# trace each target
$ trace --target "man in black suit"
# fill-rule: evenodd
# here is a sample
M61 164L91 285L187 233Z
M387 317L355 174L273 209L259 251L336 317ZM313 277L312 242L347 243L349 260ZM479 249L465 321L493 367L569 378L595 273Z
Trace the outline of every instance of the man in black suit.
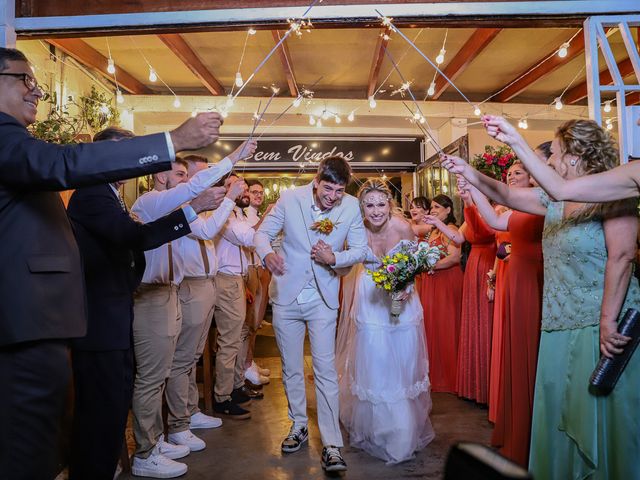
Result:
M87 336L72 341L72 361L75 395L73 429L71 446L70 479L112 480L123 445L124 435L133 386L133 353L132 349L133 293L140 283L145 267L144 250L152 249L190 233L189 220L181 208L153 222L145 224L136 222L131 218L118 190L124 182L115 182L77 189L71 197L67 211L73 227L83 263L88 313ZM216 208L225 196L224 187L207 191L190 202L195 214ZM111 127L95 135L94 141L117 140L133 137L133 133L119 128ZM173 167L186 173L187 164L178 158ZM197 215L190 217L190 221L197 220Z
M49 144L31 136L25 127L35 122L38 102L42 95L26 57L19 50L0 48L0 246L0 386L0 477L13 479L49 479L55 476L55 455L61 415L70 374L68 339L86 335L86 313L81 260L69 221L57 191L114 181L170 169L176 151L203 147L217 139L221 122L220 115L207 113L191 118L173 131L113 142L64 146Z

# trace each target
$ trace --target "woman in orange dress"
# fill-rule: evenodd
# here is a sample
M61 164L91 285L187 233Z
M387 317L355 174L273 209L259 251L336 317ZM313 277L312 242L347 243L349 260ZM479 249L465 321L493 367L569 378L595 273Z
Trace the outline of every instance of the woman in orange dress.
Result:
M433 274L425 275L420 286L420 296L423 307L430 368L431 391L456 393L456 380L463 278L463 273L460 267L460 247L439 230L433 229L426 240L431 246L441 247L444 256L436 263ZM431 202L430 215L436 217L450 228L456 229L452 200L445 195L438 195Z

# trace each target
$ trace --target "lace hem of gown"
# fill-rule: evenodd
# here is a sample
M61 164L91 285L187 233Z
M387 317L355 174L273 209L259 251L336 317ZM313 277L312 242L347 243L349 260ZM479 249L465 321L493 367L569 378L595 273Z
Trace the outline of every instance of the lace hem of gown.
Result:
M410 386L402 389L389 392L374 392L368 389L364 389L356 383L352 376L349 383L351 384L350 389L352 394L358 397L359 400L363 401L367 401L373 404L388 403L393 403L407 399L414 399L424 392L428 392L430 388L429 378L426 377Z

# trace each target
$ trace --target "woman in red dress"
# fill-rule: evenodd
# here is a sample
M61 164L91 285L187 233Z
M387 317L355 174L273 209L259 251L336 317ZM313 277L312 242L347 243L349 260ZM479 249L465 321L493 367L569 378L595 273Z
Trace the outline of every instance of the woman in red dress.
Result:
M457 233L435 217L427 217L426 222L432 224L457 244L467 241L472 245L464 273L461 313L461 327L458 348L457 371L457 392L459 396L484 404L488 402L489 367L493 310L493 304L487 296L487 273L493 268L496 252L495 237L494 230L487 225L478 213L469 193L464 191L459 195L463 199L465 221Z
M444 256L436 263L433 274L425 275L420 286L420 296L423 307L430 368L431 391L456 393L456 379L462 293L463 275L460 265L460 247L438 230L434 228L426 239L431 246L441 247ZM456 229L452 200L445 195L438 195L431 202L430 214L451 228Z
M544 217L511 210L499 215L480 192L471 187L473 198L480 212L490 226L498 230L507 230L511 237L511 252L509 256L509 269L504 300L501 349L501 380L498 389L495 425L491 441L492 445L499 447L502 454L526 467L528 459L534 391L541 318L541 302L543 283L543 270L541 241L544 224ZM509 170L523 179L529 176L521 163L517 162Z

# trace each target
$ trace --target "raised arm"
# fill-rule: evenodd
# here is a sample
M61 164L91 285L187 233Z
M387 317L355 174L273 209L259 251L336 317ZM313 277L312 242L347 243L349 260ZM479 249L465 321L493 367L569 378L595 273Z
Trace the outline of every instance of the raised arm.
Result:
M510 210L503 213L499 213L495 210L486 197L479 190L474 187L470 187L470 191L476 205L477 211L478 213L490 227L496 230L504 231L508 231L508 224L512 211Z
M514 151L530 173L544 190L554 199L581 202L606 202L639 196L640 174L640 164L634 162L620 166L606 172L584 176L570 180L563 179L558 173L539 158L513 126L502 117L486 115L483 119L489 135L510 146ZM552 152L558 156L561 152Z
M452 173L463 176L466 180L488 197L498 203L520 211L537 215L546 215L546 208L540 201L538 191L528 188L510 188L505 184L487 176L481 173L472 167L464 160L456 156L444 155L441 160L442 166Z
M425 223L433 226L441 232L448 238L454 242L455 244L460 245L466 241L463 231L464 224L460 229L453 228L447 225L436 217L432 215L425 215L424 218Z

